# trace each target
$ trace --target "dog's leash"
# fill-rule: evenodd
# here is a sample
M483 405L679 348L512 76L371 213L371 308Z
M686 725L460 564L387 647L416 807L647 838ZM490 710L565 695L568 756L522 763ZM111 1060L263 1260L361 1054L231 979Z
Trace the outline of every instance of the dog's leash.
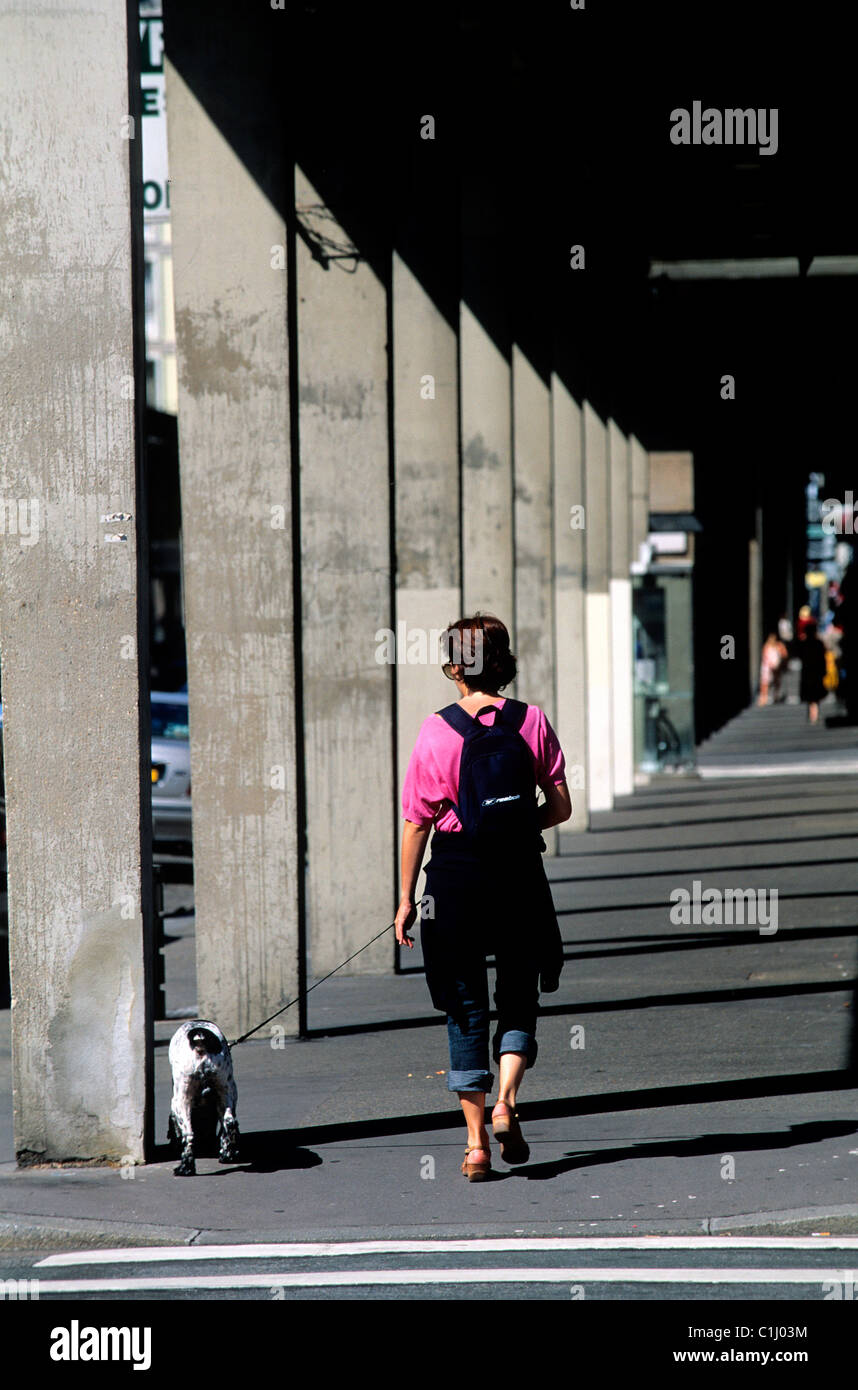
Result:
M244 1042L268 1023L292 1006L329 978L377 940L396 924L391 923L369 941L317 982L256 1026L229 1044L230 1049Z

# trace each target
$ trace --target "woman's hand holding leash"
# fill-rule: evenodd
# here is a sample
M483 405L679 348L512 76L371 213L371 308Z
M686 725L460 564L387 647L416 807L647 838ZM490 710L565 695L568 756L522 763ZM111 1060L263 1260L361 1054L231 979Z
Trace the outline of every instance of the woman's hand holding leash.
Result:
M412 950L415 943L411 937L406 934L415 921L417 912L416 905L409 898L403 897L398 908L394 922L396 933L396 938L399 945L408 945Z

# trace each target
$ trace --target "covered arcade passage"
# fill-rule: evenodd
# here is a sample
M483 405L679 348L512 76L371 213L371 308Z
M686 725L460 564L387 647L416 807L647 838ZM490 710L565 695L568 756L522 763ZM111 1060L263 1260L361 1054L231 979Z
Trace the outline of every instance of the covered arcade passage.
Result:
M179 390L178 416L194 814L198 1006L234 1036L352 953L390 918L397 895L398 790L419 720L447 697L434 664L377 661L379 630L433 630L478 607L507 621L521 666L513 694L546 707L573 768L574 835L633 789L632 576L650 532L649 456L680 452L694 458L695 563L692 620L696 736L702 739L747 704L753 679L752 636L795 603L804 575L804 485L812 466L835 496L851 485L847 405L854 347L835 340L831 324L851 321L856 289L830 115L773 97L752 68L753 108L780 111L778 147L674 143L669 113L697 99L659 44L612 46L606 19L566 7L433 6L431 19L358 7L251 8L166 0L165 28ZM144 478L139 417L142 364L139 268L140 150L120 133L138 90L133 24L121 8L89 0L72 72L55 42L55 7L0 8L6 74L17 95L11 166L28 238L12 230L4 245L3 287L32 328L15 349L4 435L9 495L40 498L46 528L39 545L5 546L1 610L7 788L17 1151L52 1157L143 1157L151 1013L145 589ZM353 962L354 973L393 973L393 946L383 938ZM67 1082L75 1057L101 1054L112 1037L111 1066L89 1065L73 1100ZM51 1033L51 1074L34 1064L34 1040ZM105 539L118 515L130 518L125 542ZM80 104L82 71L105 74ZM735 659L722 660L724 634L735 636Z

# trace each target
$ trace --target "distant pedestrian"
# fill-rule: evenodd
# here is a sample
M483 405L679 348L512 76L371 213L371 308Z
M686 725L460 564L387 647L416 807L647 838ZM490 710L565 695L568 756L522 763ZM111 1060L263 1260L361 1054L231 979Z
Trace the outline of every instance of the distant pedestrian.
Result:
M783 665L788 655L787 648L775 633L770 633L762 647L760 674L759 706L768 705L769 691L771 686L774 701L778 698Z
M526 1069L535 1064L538 994L557 990L563 962L562 942L540 853L546 848L539 831L567 820L572 815L563 752L542 709L500 696L499 692L515 678L517 668L506 627L498 618L478 614L448 627L454 657L443 666L444 674L455 683L461 699L423 721L409 764L403 789L402 896L396 919L397 942L413 946L408 930L417 917L414 893L430 829L435 829L426 877L426 913L421 912L421 940L428 987L434 1006L446 1014L450 1060L446 1087L459 1095L469 1134L461 1172L472 1182L486 1179L491 1169L484 1100L494 1083L489 1057L489 1007L486 956L493 952L496 963L495 1004L499 1015L491 1052L499 1069L499 1099L492 1112L492 1127L505 1163L526 1163L530 1153L519 1126L515 1100ZM545 792L545 805L536 806L537 784Z
M807 630L808 626L812 624L815 628L815 622L810 605L802 605L798 614L796 626L796 635L799 640Z
M818 720L819 703L827 693L825 684L826 670L826 653L825 648L817 635L816 622L812 620L804 625L799 635L797 653L801 663L800 700L808 705L809 723L816 724Z
M826 667L826 673L824 682L826 690L830 693L837 692L840 681L841 647L843 633L835 616L820 637L825 649Z

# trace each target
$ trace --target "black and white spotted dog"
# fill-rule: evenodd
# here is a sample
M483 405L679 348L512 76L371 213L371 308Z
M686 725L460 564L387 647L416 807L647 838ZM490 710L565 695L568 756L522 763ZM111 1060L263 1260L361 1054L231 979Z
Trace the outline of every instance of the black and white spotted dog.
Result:
M237 1162L239 1131L236 1117L237 1091L228 1042L216 1024L205 1020L183 1022L172 1037L169 1048L169 1058L173 1079L173 1090L167 1140L181 1145L181 1159L173 1174L178 1176L195 1175L195 1145L199 1153L219 1135L219 1158L222 1163Z

